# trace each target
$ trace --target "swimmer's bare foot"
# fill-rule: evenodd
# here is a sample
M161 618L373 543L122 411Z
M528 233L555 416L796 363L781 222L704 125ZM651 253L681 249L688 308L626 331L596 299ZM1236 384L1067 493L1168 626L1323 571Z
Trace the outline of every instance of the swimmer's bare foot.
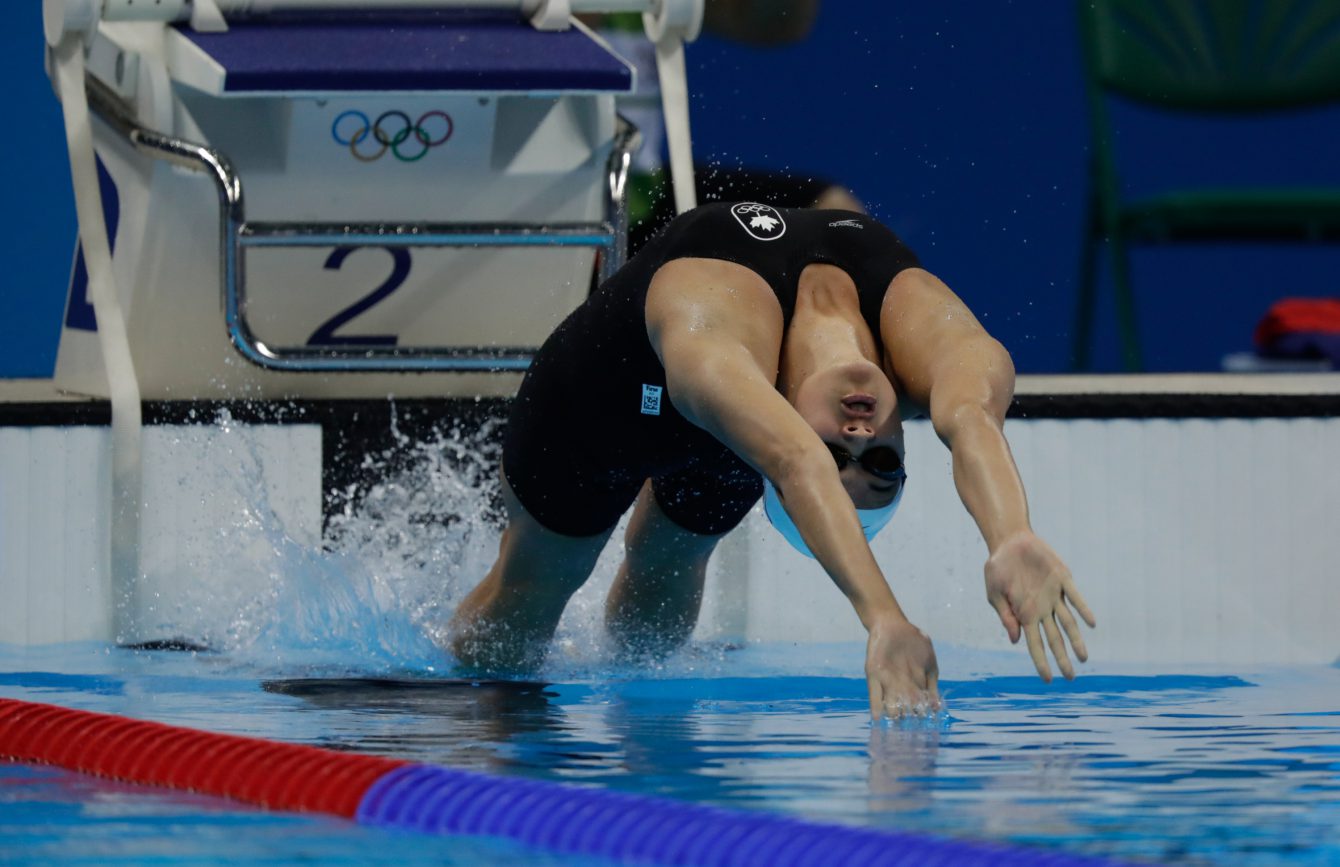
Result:
M480 673L526 673L535 671L543 664L565 600L561 599L547 605L540 594L513 591L502 583L500 570L495 569L459 604L447 628L447 648L462 666Z
M451 624L448 648L463 668L474 674L489 675L506 674L510 675L533 673L544 664L549 643L546 637L541 639L517 634L505 624L457 620Z
M637 665L642 665L660 662L684 646L693 628L693 623L650 623L635 618L621 617L607 609L606 627L613 643L618 659L622 662Z

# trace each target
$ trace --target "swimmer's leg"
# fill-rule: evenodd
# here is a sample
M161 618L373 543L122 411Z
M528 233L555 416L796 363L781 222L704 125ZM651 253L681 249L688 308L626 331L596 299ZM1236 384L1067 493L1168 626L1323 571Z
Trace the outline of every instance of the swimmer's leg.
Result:
M455 612L449 630L451 651L464 665L491 671L530 670L540 666L568 599L587 580L613 528L589 537L568 537L545 528L525 510L503 477L501 487L509 521L500 541L499 557L483 581L464 599Z
M606 601L606 623L610 633L624 651L639 656L661 656L680 646L693 631L699 615L709 557L723 535L704 535L684 529L667 517L657 503L649 480L640 492L625 534L626 554Z

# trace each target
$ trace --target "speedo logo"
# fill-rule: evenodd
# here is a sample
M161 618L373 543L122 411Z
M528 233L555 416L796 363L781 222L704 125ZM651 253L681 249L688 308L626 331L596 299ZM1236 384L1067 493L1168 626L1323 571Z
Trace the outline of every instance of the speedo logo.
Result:
M863 229L864 225L857 220L848 219L828 223L828 227L846 227Z
M783 235L786 229L786 225L780 213L773 207L761 203L745 202L732 206L731 213L748 234L758 240L765 241L775 240Z

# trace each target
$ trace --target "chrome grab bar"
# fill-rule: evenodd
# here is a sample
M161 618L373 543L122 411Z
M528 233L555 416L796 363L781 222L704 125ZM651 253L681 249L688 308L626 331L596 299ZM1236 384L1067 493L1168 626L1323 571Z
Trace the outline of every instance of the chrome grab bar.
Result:
M604 221L598 223L536 224L508 223L453 224L365 224L246 222L241 179L225 155L211 148L171 137L140 126L122 99L91 74L85 78L90 109L144 155L209 175L214 180L220 200L220 254L222 302L226 327L231 343L243 357L265 369L294 372L507 372L527 369L536 348L495 346L459 347L271 347L258 340L246 320L245 249L251 247L372 246L487 248L498 247L592 247L600 250L600 281L612 275L626 260L627 220L625 189L632 156L641 141L637 128L620 115L609 160Z

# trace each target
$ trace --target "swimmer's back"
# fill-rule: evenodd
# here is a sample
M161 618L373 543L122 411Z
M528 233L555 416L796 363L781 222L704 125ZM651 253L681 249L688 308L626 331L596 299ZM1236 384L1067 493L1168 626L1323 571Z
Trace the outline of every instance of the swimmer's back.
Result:
M679 216L611 281L618 295L635 294L645 303L645 291L657 269L669 260L690 257L724 259L747 267L759 274L776 293L787 324L794 310L800 272L809 264L824 263L839 267L853 278L862 302L862 313L873 326L878 323L878 311L889 282L902 270L920 265L916 256L896 235L870 216L849 211L776 208L763 203L712 203Z
M856 282L863 314L876 336L883 295L896 272L918 264L915 256L888 230L869 217L852 212L778 209L751 203L706 205L679 217L563 321L537 353L513 404L502 460L510 485L528 511L550 529L575 536L590 535L608 526L621 514L646 478L694 478L737 479L736 494L721 497L704 514L685 519L669 493L662 507L675 511L682 526L701 533L721 533L733 526L758 497L762 482L723 445L678 412L668 391L666 373L648 338L645 316L646 292L655 273L664 263L677 258L713 258L736 262L760 274L777 295L787 325L794 310L798 277L805 266L818 261L844 268ZM689 490L694 486L666 484L662 491Z
M574 311L547 340L532 365L531 376L543 371L553 386L562 383L587 395L609 398L639 390L642 384L664 387L665 374L646 334L645 296L656 271L668 261L681 258L713 258L734 262L757 272L776 293L787 326L794 312L799 275L808 264L825 263L837 266L854 278L863 315L878 343L880 308L889 283L898 272L919 265L916 255L892 232L868 215L838 210L780 209L756 203L713 203L682 214Z

